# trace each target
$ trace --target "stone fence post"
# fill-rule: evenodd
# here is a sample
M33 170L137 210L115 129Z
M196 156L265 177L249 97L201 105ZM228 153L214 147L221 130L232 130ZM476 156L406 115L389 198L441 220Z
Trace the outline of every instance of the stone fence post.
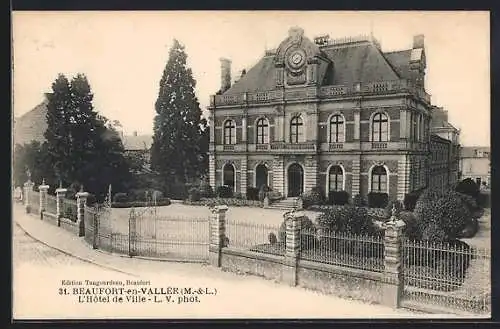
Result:
M393 207L391 220L386 223L384 241L384 275L382 303L387 306L394 308L399 308L402 295L403 295L404 283L402 264L402 246L403 230L405 226L405 223L397 217L395 207Z
M31 192L33 191L34 183L33 183L30 178L28 181L24 183L24 203L27 214L31 212L30 197Z
M85 235L85 223L84 219L85 215L85 211L86 201L89 194L88 192L84 192L82 188L82 190L76 194L77 198L77 222L79 230L79 232L78 236L81 237Z
M137 229L137 217L134 208L132 207L129 214L129 249L128 253L130 257L136 256L137 252L136 253Z
M60 226L60 220L63 215L63 206L64 200L67 190L67 189L61 187L57 189L56 190L56 201L57 199L56 208L56 213L58 226Z
M217 267L221 266L221 256L222 249L225 245L226 235L226 213L229 208L225 205L219 205L221 206L216 206L211 209L211 213L209 221L210 229L209 257L210 265Z
M43 180L41 185L39 186L39 190L40 194L39 195L40 201L40 205L39 209L40 219L43 219L43 212L46 210L47 206L47 196L49 187L50 186L45 184L45 180Z
M294 211L291 211L285 215L286 234L285 257L282 274L283 276L282 278L284 282L292 286L297 286L297 276L298 262L299 256L301 249L301 217L302 215Z

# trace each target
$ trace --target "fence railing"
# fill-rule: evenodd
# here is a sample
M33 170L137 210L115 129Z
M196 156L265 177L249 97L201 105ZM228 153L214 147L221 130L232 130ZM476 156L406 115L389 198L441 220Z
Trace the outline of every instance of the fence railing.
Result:
M46 209L44 210L52 214L56 214L57 212L57 197L52 195L48 195L47 193L46 197L47 197Z
M379 237L363 235L357 235L346 232L337 232L302 230L300 239L301 245L300 259L335 265L377 272L383 271L384 267L384 244L383 237Z
M227 247L277 255L284 255L285 251L284 231L280 231L280 225L273 225L239 221L228 220L226 224L226 235L227 239L224 245Z
M30 191L28 195L29 195L29 203L32 210L35 213L39 212L40 206L40 192L34 191Z
M61 216L75 222L77 221L77 214L78 216L77 209L77 205L76 201L68 199L63 199L62 207L61 212Z
M432 304L448 308L477 313L485 313L490 312L491 299L490 250L484 249L472 248L462 243L453 244L428 241L412 241L406 239L402 240L402 253L404 280L403 299L426 304Z

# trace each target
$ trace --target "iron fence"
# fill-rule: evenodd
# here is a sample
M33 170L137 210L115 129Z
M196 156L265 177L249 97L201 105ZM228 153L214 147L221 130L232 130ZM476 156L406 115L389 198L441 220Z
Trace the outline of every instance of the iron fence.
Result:
M33 213L38 213L40 209L40 192L35 191L33 190L34 191L29 191L28 196L29 194L29 202L30 208Z
M403 300L456 310L477 313L489 313L491 306L491 276L490 251L486 249L472 248L463 242L447 243L424 241L412 241L405 239L402 243L402 251L404 278Z
M52 195L46 194L47 200L46 207L45 211L50 213L53 214L57 214L57 197Z
M339 232L318 230L314 231L310 230L302 230L300 234L301 249L300 258L306 260L323 263L347 267L377 272L382 272L384 269L384 244L383 237L363 235L357 235L346 232Z
M68 199L63 199L61 212L61 216L70 220L73 222L77 222L77 205L76 201Z
M226 223L226 240L223 246L227 247L277 255L285 255L285 242L284 240L285 232L280 230L280 225L274 225L229 220Z

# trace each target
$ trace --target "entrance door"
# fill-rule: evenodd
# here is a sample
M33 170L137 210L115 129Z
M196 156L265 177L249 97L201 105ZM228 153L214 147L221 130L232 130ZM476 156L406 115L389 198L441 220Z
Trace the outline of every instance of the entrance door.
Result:
M302 168L299 164L295 163L291 165L290 165L288 169L288 197L298 197L303 191L303 170Z
M262 164L259 164L256 168L256 188L260 189L261 187L265 185L267 186L268 184L268 171L266 166Z

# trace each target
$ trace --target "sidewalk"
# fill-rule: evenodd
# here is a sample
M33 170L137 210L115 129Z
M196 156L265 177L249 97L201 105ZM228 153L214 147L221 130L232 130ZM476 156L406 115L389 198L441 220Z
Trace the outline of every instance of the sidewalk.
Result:
M99 266L103 272L92 273L88 270L67 267L58 269L58 278L72 279L94 276L93 279L112 279L125 276L132 279L144 279L151 280L151 287L162 285L181 287L215 287L218 291L217 295L200 303L163 307L156 305L142 306L138 304L122 305L77 304L70 308L66 301L63 318L79 318L92 314L97 317L126 318L146 317L151 318L444 318L458 318L451 315L440 315L418 314L402 309L395 310L384 306L367 304L323 294L297 287L291 287L253 276L235 275L207 265L156 261L125 257L94 250L82 239L62 229L42 221L36 216L26 214L22 206L16 203L13 209L14 223L33 238L44 244L84 261ZM44 280L57 280L52 272L47 273ZM42 270L30 268L29 272L33 270L43 274Z

